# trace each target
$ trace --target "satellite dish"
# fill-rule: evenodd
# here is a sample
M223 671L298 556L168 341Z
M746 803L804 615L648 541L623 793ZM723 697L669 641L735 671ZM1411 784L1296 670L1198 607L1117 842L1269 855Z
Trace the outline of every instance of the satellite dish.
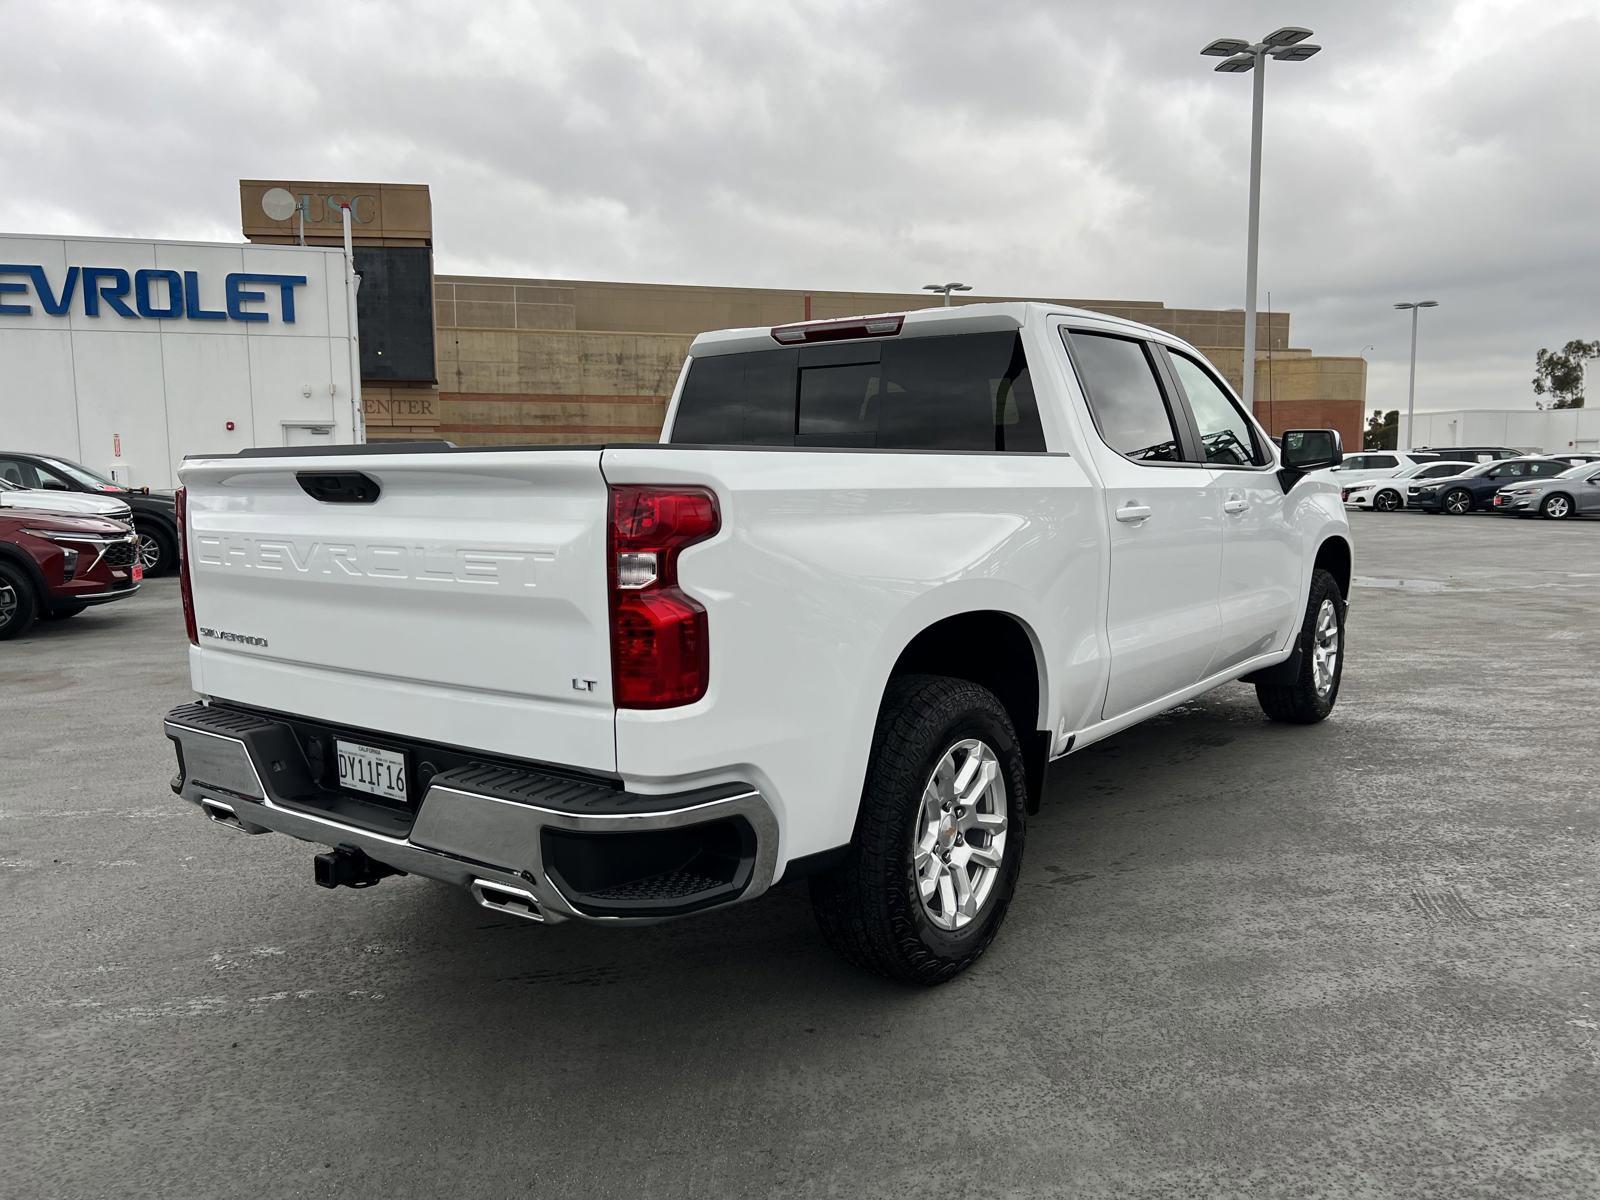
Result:
M295 213L299 206L297 199L289 190L281 187L275 187L266 191L261 198L261 207L266 216L275 221L283 221L288 219Z

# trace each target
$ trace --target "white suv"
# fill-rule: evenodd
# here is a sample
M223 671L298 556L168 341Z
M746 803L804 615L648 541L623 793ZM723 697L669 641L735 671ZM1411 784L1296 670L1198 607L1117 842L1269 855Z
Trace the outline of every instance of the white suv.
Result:
M1331 469L1327 478L1344 488L1354 483L1377 479L1394 477L1408 468L1436 461L1438 456L1431 454L1413 454L1396 450L1365 451L1346 456L1342 464Z

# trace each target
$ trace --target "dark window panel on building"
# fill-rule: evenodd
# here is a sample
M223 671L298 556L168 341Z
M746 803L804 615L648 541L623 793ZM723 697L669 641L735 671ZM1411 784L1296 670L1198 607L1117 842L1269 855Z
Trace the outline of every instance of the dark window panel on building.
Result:
M431 251L428 247L354 246L355 267L362 280L357 296L362 379L392 382L433 383L435 379L434 325Z

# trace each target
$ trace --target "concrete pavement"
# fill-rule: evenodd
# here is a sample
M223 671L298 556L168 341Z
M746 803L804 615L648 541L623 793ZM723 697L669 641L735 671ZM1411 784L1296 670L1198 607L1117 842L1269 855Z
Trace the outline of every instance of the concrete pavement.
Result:
M452 890L413 877L337 894L311 885L310 846L219 831L168 792L173 760L158 718L189 696L175 583L158 579L133 600L0 643L0 1129L8 1197L94 1197L907 1196L1588 1196L1600 1193L1600 735L1587 693L1600 652L1600 526L1398 514L1355 515L1358 562L1344 691L1333 718L1309 730L1268 725L1247 687L1231 687L1064 761L1030 830L1023 879L1006 928L978 968L942 989L914 992L855 974L822 946L801 887L717 915L643 930L543 929L492 916Z

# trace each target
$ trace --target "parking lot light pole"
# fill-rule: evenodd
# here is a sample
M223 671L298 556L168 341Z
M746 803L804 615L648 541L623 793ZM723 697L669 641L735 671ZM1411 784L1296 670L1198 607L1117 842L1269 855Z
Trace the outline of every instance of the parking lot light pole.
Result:
M1268 57L1291 61L1303 61L1320 52L1321 46L1305 43L1313 31L1297 27L1282 27L1254 44L1238 38L1218 38L1200 50L1203 55L1225 57L1214 69L1225 74L1254 71L1247 241L1247 266L1244 343L1242 375L1242 398L1247 410L1253 411L1256 341L1256 306L1261 157L1265 66Z
M1404 446L1396 447L1409 450L1414 442L1413 425L1418 327L1418 313L1420 309L1435 307L1439 304L1436 300L1395 303L1394 308L1398 310L1410 310L1412 314L1407 416L1405 429ZM1397 435L1397 443L1402 440Z
M960 282L950 282L948 283L923 285L922 289L943 294L943 306L948 307L950 303L950 295L954 290L963 292L973 290L971 286Z

